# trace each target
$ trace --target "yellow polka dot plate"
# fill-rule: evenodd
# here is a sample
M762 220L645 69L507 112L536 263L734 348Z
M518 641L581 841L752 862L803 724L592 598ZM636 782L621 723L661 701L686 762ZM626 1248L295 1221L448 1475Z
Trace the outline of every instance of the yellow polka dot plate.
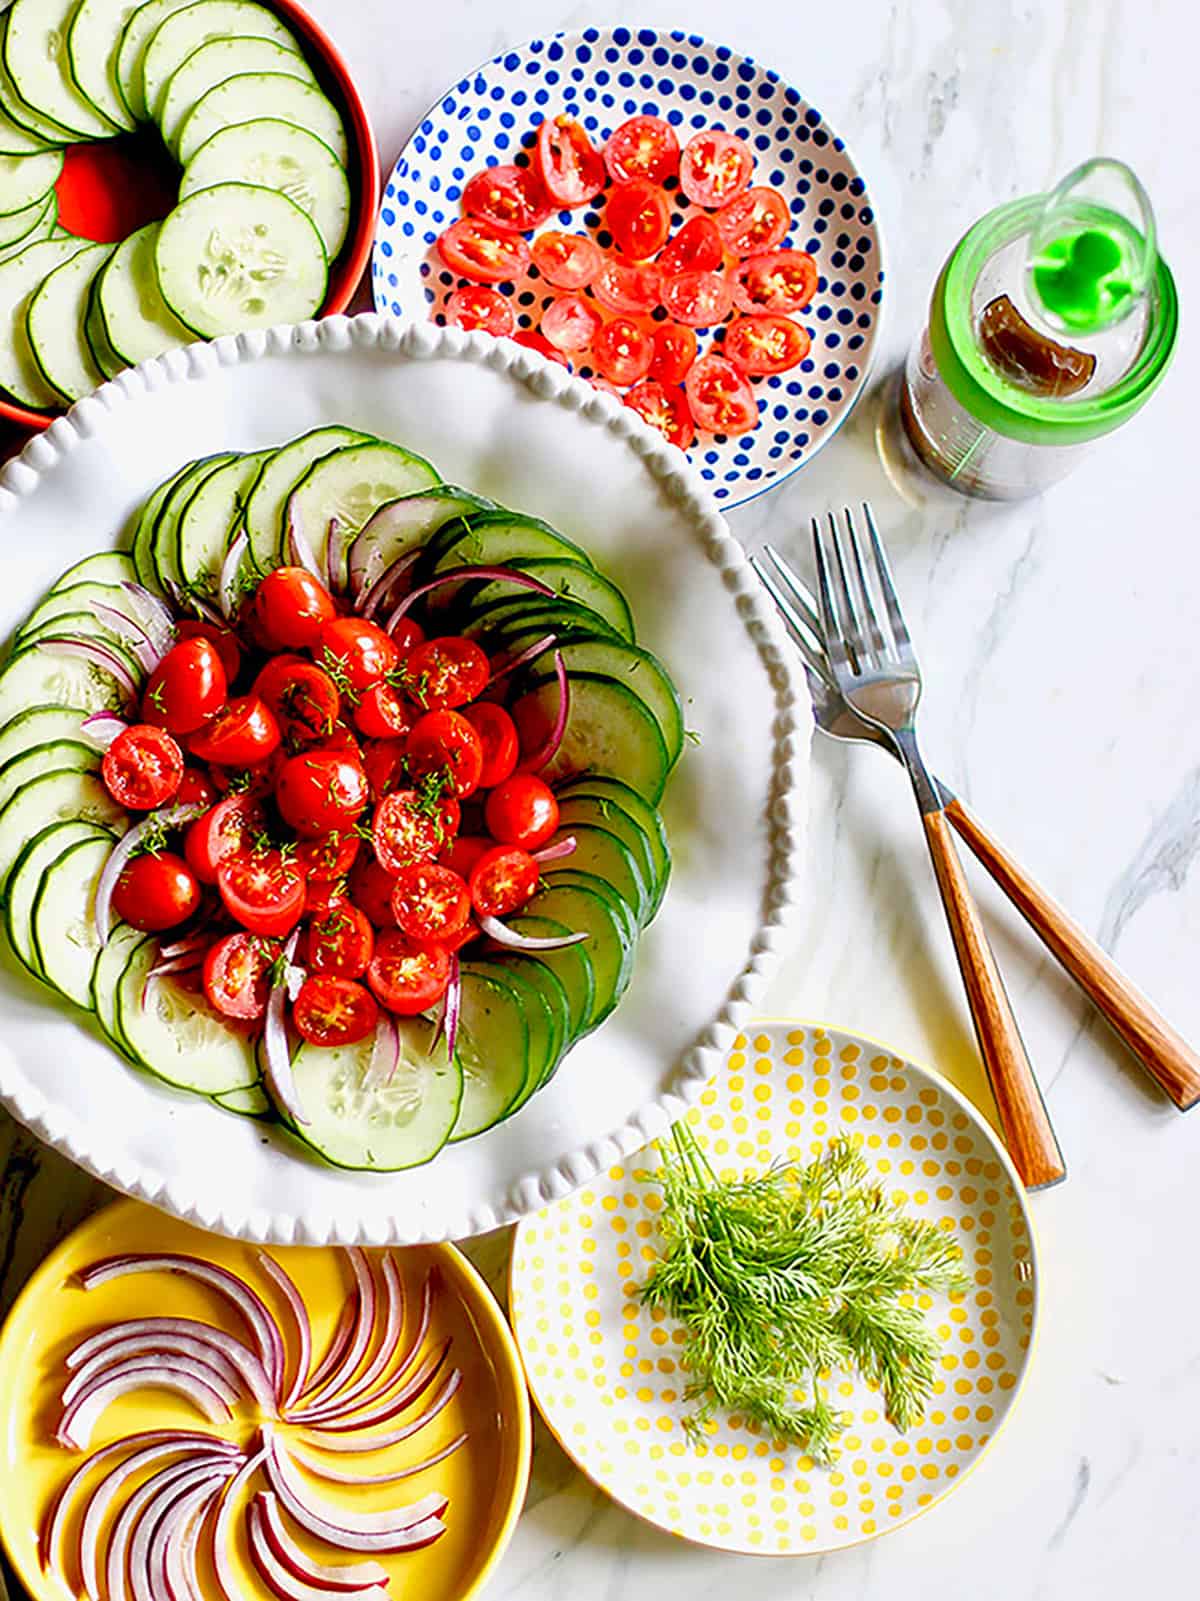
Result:
M725 1550L772 1555L825 1552L860 1542L908 1522L947 1495L984 1452L1012 1407L1028 1362L1037 1306L1036 1261L1025 1192L990 1127L946 1080L867 1039L832 1029L786 1021L763 1021L738 1036L724 1066L687 1117L716 1172L730 1177L781 1158L808 1161L837 1133L851 1133L883 1182L913 1215L936 1220L957 1238L972 1285L965 1297L921 1299L941 1348L939 1378L925 1419L902 1435L886 1419L878 1390L849 1373L832 1375L830 1396L850 1417L836 1465L826 1469L732 1414L695 1444L681 1426L689 1411L679 1359L682 1332L659 1311L643 1309L632 1292L660 1253L660 1190L637 1175L654 1171L657 1159L650 1148L518 1226L511 1265L510 1312L533 1397L551 1431L588 1477L624 1507L679 1537Z

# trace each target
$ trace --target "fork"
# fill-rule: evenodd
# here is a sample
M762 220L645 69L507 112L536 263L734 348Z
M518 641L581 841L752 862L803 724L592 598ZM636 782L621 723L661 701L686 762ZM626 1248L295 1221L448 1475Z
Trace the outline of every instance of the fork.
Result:
M1012 1160L1028 1188L1042 1188L1062 1180L1066 1170L996 962L954 845L941 796L921 757L914 725L922 687L920 670L873 519L864 506L871 541L865 555L851 512L846 511L844 532L830 512L827 532L814 517L812 527L818 575L821 629L832 674L844 699L863 721L890 736L909 773L965 987L980 1049ZM880 618L868 577L869 566L882 597L887 618Z
M1200 1102L1200 1057L1122 972L1108 954L1026 872L941 779L933 779L950 823L1053 955L1098 1008L1135 1057L1179 1109L1185 1111ZM841 695L826 656L815 602L791 566L768 543L763 550L771 565L753 555L750 563L774 601L789 634L803 658L818 727L833 738L874 743L900 760L892 735L861 718Z

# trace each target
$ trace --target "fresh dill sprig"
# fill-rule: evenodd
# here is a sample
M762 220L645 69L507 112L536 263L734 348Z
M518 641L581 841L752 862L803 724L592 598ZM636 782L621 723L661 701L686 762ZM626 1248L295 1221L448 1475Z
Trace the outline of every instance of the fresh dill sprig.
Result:
M702 1436L720 1409L736 1411L825 1464L831 1461L848 1419L827 1400L822 1376L833 1370L856 1370L880 1388L889 1420L903 1430L922 1416L936 1377L938 1343L912 1299L919 1292L955 1293L967 1289L958 1247L943 1229L905 1215L871 1176L863 1154L846 1138L837 1138L809 1165L777 1164L761 1174L730 1182L717 1179L687 1123L679 1123L660 1148L661 1169L648 1177L662 1186L664 1253L637 1293L644 1304L664 1310L682 1324L687 1338L681 1352L690 1378L684 1394L696 1407L685 1423L693 1437Z

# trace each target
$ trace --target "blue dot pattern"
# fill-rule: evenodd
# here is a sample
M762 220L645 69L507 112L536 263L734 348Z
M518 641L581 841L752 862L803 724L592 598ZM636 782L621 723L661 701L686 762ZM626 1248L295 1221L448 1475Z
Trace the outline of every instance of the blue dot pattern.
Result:
M453 86L420 124L389 177L377 229L372 270L375 308L398 317L422 314L444 324L446 299L460 283L432 248L440 231L458 218L464 182L482 165L529 164L538 126L547 115L575 115L598 147L629 115L660 115L673 125L682 144L700 128L719 126L747 141L755 156L753 183L772 186L787 200L794 225L784 243L811 252L819 268L817 293L801 319L813 339L808 357L791 372L755 379L760 427L742 438L699 435L689 458L725 508L749 500L803 465L835 433L864 386L879 328L884 279L879 232L869 195L843 142L796 90L748 58L684 32L619 27L560 34L505 52ZM511 286L519 328L535 329L552 297L533 266L523 280ZM588 231L605 244L602 197L593 206L551 217L546 227ZM671 181L674 232L690 205ZM701 349L721 344L722 330L701 334ZM586 362L575 369L584 377L594 376Z

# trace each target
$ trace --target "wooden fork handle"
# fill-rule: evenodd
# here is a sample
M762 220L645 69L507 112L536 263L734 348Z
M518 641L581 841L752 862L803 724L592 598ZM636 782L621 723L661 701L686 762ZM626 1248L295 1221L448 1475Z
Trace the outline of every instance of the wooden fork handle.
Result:
M956 797L948 800L945 813L965 842L1060 963L1088 995L1142 1065L1180 1110L1188 1110L1200 1100L1200 1057L1127 978L1104 950L1032 879Z
M972 896L944 811L927 811L923 815L927 841L965 985L978 1040L1010 1155L1025 1185L1031 1189L1047 1187L1065 1178L1065 1165L979 913Z

